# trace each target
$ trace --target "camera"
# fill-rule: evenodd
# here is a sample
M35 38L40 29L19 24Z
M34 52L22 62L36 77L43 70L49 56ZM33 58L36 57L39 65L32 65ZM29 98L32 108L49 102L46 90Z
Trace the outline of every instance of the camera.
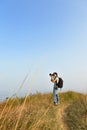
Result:
M51 72L49 75L50 76L52 76Z

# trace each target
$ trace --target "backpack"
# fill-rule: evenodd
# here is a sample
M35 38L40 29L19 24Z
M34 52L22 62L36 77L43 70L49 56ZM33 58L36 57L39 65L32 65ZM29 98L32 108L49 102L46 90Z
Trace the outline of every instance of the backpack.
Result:
M55 84L58 86L58 88L62 88L63 86L63 79L59 77L59 82Z

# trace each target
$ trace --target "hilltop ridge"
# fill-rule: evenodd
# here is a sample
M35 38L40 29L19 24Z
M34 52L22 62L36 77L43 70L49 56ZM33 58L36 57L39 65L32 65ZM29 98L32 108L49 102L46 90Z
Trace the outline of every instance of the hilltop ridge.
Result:
M60 103L58 106L54 106L52 98L52 93L44 94L38 93L34 95L31 95L26 98L27 97L21 98L7 99L7 100L0 104L0 130L76 130L86 130L87 126L87 122L86 118L87 114L87 95L84 95L82 94L69 91L69 92L60 93L59 95L60 97Z

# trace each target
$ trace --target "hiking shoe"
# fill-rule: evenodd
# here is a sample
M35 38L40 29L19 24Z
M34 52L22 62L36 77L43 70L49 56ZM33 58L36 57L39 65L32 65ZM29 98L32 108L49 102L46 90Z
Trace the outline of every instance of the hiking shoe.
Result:
M55 103L54 101L54 105L57 106L58 104L59 103Z

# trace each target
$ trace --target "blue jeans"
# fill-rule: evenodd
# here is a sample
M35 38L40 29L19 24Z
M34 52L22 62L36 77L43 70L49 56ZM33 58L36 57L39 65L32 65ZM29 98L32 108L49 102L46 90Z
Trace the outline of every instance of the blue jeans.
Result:
M57 103L58 105L59 101L58 89L55 89L53 86L53 97L54 103Z

